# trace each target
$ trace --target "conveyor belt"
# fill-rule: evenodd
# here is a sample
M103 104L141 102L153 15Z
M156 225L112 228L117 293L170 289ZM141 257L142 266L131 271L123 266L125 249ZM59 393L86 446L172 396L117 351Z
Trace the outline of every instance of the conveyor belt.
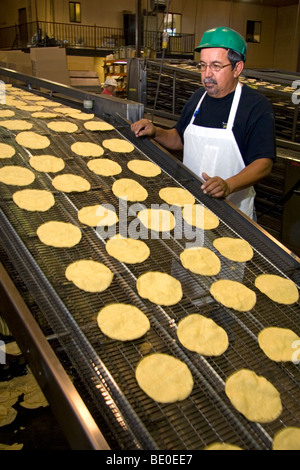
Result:
M245 449L271 449L274 433L285 426L300 426L299 402L300 396L300 365L275 363L266 358L257 343L257 335L262 328L272 326L291 328L299 335L299 303L289 307L273 303L257 291L257 304L251 312L240 314L215 302L209 294L210 283L218 277L239 280L255 291L254 278L261 273L275 273L291 278L299 286L299 263L288 253L280 248L249 221L222 201L213 200L199 193L199 181L179 164L150 142L136 141L125 122L116 117L112 122L116 129L108 133L94 134L87 132L80 123L78 133L64 136L49 132L44 123L34 122L34 130L50 137L51 145L46 152L64 158L66 165L64 172L74 172L88 179L93 187L89 192L67 194L54 191L51 182L53 175L38 173L32 187L50 189L55 196L56 205L46 213L28 213L18 208L12 201L12 194L17 188L0 184L1 225L0 230L1 245L13 263L82 380L85 392L84 399L97 422L97 415L102 413L121 449L201 449L215 441L229 442ZM159 188L167 186L180 186L188 189L220 218L219 228L204 233L204 245L212 250L214 238L222 236L241 236L250 242L254 250L254 258L245 264L235 263L221 257L222 269L219 275L213 278L195 275L183 269L179 257L187 241L184 236L176 240L173 233L169 238L146 239L152 255L141 265L125 265L108 256L105 249L105 239L95 230L79 223L77 213L80 208L96 203L108 203L119 209L119 201L111 191L112 182L121 176L104 178L92 174L85 165L88 160L71 154L69 145L76 140L90 141L100 144L105 138L126 138L135 144L135 150L129 154L104 152L106 156L122 165L122 177L136 178L147 190L149 195L144 205L163 203L158 196ZM171 354L185 362L192 372L195 384L191 396L182 402L171 404L159 404L147 397L138 386L134 374L137 363L144 355L156 351ZM227 377L239 368L248 368L270 380L280 393L283 404L281 417L269 424L252 423L235 410L225 395L224 384ZM227 331L230 344L228 350L218 358L206 357L187 351L178 341L176 332L178 320L195 311L212 318ZM97 326L96 317L102 307L113 302L133 303L149 317L151 329L142 339L125 342L113 341L103 335ZM171 307L160 307L139 297L136 288L136 281L140 274L152 270L167 272L181 281L184 294L182 301ZM67 281L64 275L65 269L73 260L91 258L106 264L114 272L114 280L110 288L100 294L84 293ZM80 227L83 237L79 245L70 249L57 249L44 245L37 239L36 230L41 223L54 219L72 222ZM134 158L149 159L161 163L163 174L152 180L134 175L127 169L127 162ZM28 161L31 154L40 154L40 151L29 151L15 144L13 132L1 131L1 142L13 144L17 151L13 159L0 161L0 166L14 164L30 168ZM28 118L25 110L20 117ZM135 219L130 215L128 223Z

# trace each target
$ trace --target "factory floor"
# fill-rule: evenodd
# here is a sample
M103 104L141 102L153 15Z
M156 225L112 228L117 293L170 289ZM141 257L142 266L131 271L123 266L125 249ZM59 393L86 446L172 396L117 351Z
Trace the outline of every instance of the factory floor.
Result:
M6 354L5 363L0 363L0 450L3 449L2 445L10 446L16 444L21 445L16 450L70 450L70 447L49 405L30 408L26 408L21 404L25 396L19 395L17 402L11 406L17 411L15 419L9 424L1 425L1 409L3 410L5 395L4 397L3 387L8 380L12 385L15 377L24 377L28 372L28 367L22 355L14 355ZM0 336L0 341L7 342L7 337ZM1 398L1 389L3 393ZM13 385L10 386L13 390Z

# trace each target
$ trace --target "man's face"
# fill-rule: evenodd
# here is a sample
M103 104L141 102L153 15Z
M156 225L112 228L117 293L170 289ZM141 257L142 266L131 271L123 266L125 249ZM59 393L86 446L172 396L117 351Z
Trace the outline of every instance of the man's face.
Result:
M233 70L228 59L227 55L228 53L226 49L220 48L209 48L201 50L201 64L205 63L207 65L217 64L221 66L227 65L219 71L212 71L208 65L205 71L201 71L202 82L208 94L209 95L216 98L220 98L225 96L234 90L236 86L238 77L242 71L243 63L239 62Z

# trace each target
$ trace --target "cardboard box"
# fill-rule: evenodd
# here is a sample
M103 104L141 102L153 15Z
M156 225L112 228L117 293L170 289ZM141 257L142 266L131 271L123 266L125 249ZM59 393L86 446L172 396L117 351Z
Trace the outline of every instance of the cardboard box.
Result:
M32 75L31 61L29 53L25 53L21 51L0 51L0 66L6 68L28 75ZM9 82L15 84L21 84L21 82L11 79L5 79Z
M54 47L44 47L42 48L31 48L30 51L32 75L37 77L64 84L69 86L70 84L69 74L67 64L66 51L64 48Z

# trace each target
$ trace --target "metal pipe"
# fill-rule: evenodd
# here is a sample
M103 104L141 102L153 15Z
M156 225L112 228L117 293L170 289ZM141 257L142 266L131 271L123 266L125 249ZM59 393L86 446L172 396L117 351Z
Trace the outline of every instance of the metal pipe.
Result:
M136 0L136 13L135 17L136 31L135 30L136 38L136 57L140 57L141 55L141 0Z

